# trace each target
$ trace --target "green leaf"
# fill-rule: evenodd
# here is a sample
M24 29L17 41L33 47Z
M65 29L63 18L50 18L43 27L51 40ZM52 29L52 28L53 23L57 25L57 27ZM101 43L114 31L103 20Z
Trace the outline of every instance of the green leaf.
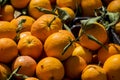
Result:
M108 48L105 46L103 45L105 44L103 44L96 38L92 35L88 34L86 34L89 39L94 41L98 44L106 49Z
M71 29L67 26L69 25L63 24L63 27L67 30L71 32Z
M41 12L42 12L46 14L52 14L57 15L55 12L42 7L34 7L37 9Z

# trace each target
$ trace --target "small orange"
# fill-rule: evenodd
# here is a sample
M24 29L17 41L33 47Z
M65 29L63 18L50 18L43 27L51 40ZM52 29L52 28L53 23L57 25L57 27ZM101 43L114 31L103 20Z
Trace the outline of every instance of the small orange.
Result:
M68 7L74 10L76 9L76 4L79 5L81 1L82 0L56 0L56 2L57 6L62 7Z
M115 26L114 27L115 31L119 36L120 34L120 22L118 22L118 24L117 22Z
M62 29L62 23L60 19L61 18L59 18L56 16L52 14L45 14L43 15L36 20L33 24L31 28L31 33L32 35L37 37L38 38L43 42L45 41L48 36L55 32L57 32L57 31Z
M0 62L5 63L9 63L18 56L18 52L17 45L12 39L8 38L1 38L0 41Z
M11 72L10 68L5 64L1 63L0 64L0 80L8 80L6 79L10 76Z
M52 9L51 5L50 0L31 0L28 6L28 14L32 16L32 17L36 19L43 15L44 13L39 11L39 10L36 9L36 7L39 7L44 8L50 10Z
M21 1L15 0L10 0L10 2L14 7L19 9L27 7L28 3L29 5L30 0L19 0Z
M107 80L107 76L105 70L101 67L97 65L95 65L89 64L91 65L87 65L86 67L82 72L81 79L84 80ZM114 79L113 78L113 80L114 80Z
M71 8L67 7L63 7L59 8L67 12L70 17L70 21L74 19L75 17L75 13Z
M107 32L105 29L105 28L102 24L95 22L87 26L83 26L85 27L89 27L85 30L85 33L80 37L79 42L82 46L87 48L91 50L96 50L102 46L100 45L94 41L90 39L89 39L87 35L91 35L97 39L97 40L103 44L106 42L107 42L108 37ZM82 30L83 29L80 29L79 34L80 35Z
M110 2L107 7L107 11L112 12L120 12L120 4L119 6L120 0L114 0Z
M0 12L2 16L1 15L0 20L5 21L11 21L14 17L14 9L12 5L7 4L5 5L1 8L1 12Z
M86 16L90 17L95 16L94 14L94 10L100 7L102 7L102 3L101 0L81 0L81 8L82 16Z
M36 66L37 64L35 60L29 56L18 56L14 61L12 64L12 71L19 67L20 66L21 66L20 70L16 73L21 74L28 76L28 77L32 77L35 73Z
M103 47L98 50L98 59L103 65L104 63L107 59L108 58L113 55L118 54L120 53L120 45L114 44L115 43L111 43L104 45L108 48L106 49Z
M0 38L9 38L14 39L16 35L16 29L15 25L14 25L11 23L7 21L0 21Z
M63 65L59 59L52 57L46 57L44 58L38 62L36 69L36 73L37 77L41 80L62 80L64 76L64 69Z
M20 35L20 39L27 36L31 35L31 32L29 31L24 31L26 32L21 32Z
M37 78L33 77L29 77L24 80L40 80Z
M39 58L42 52L43 46L42 42L37 38L34 36L30 35L25 37L24 37L19 40L18 42L18 46L17 46L19 51L21 55L25 55L30 56L36 60Z
M77 55L81 56L87 63L90 63L92 60L92 52L88 50L89 49L82 47L84 46L79 45L81 46L76 47L73 52L72 55L72 56Z
M59 32L54 33L49 36L46 40L44 44L44 49L47 56L52 56L57 58L61 60L62 61L66 59L71 56L73 51L75 47L74 41L71 45L70 45L66 51L64 53L64 48L69 44L70 44L71 41L75 39L72 33L66 30L59 30Z
M86 61L81 57L77 55L69 57L66 61L65 59L64 63L65 73L67 77L72 79L79 78L79 80L82 72L82 71L87 65Z
M103 68L106 72L108 77L108 80L119 80L120 78L120 74L119 76L120 72L120 54L117 54L113 55L106 60L103 66Z
M20 16L12 20L11 19L11 23L15 25L16 27L17 28L21 20L25 19L26 20L22 25L22 30L19 32L30 31L31 29L31 27L35 20L35 19L30 16L26 15L21 15L23 16Z

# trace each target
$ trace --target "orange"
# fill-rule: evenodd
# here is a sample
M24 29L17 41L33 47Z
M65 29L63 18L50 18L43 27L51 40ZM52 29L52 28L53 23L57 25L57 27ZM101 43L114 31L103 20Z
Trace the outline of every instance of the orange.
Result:
M98 50L98 60L103 64L106 60L108 58L113 55L118 54L120 53L120 46L116 44L112 43L108 43L110 44L104 45L109 49L106 49L103 47Z
M120 72L120 61L119 63L120 59L120 54L116 54L114 55L113 55L106 60L103 66L103 68L106 72L108 77L108 80L119 80L120 78L120 74L119 76Z
M62 29L62 23L60 19L56 16L52 14L45 14L43 15L36 20L33 24L31 28L31 33L32 35L37 37L38 38L43 42L45 41L48 36L55 32L57 32L57 31Z
M116 25L114 27L116 33L120 35L120 22L116 23Z
M120 12L120 4L119 6L120 0L114 0L110 2L107 7L107 11L112 12Z
M1 63L0 64L0 80L8 80L6 79L10 76L11 72L10 68L5 64Z
M64 63L65 73L67 77L73 79L74 80L76 78L80 78L82 71L87 65L86 61L81 57L77 55L69 57L66 61L65 59Z
M22 30L19 32L30 31L31 29L31 27L35 20L35 19L30 16L26 15L21 15L23 16L20 16L12 20L11 23L13 23L16 27L17 28L21 20L25 19L26 20L22 25Z
M12 5L7 4L3 6L2 7L0 11L2 12L0 12L2 16L1 15L0 20L5 21L11 21L14 17L14 9Z
M28 14L32 16L32 17L36 19L40 17L40 16L44 14L45 13L41 12L37 9L35 8L38 7L44 8L50 10L52 9L51 5L50 0L31 0L28 6Z
M38 62L36 69L36 73L37 77L41 80L62 80L64 76L64 68L62 63L61 63L59 59L52 57L46 57L44 58Z
M37 78L33 77L29 77L24 80L40 80Z
M70 44L71 41L75 39L72 33L66 30L59 30L59 32L54 33L49 36L46 40L44 44L44 49L47 56L52 56L57 58L61 60L62 61L66 59L71 56L73 51L75 47L74 41L71 45L70 45L66 51L64 51L64 48L69 44Z
M43 46L40 40L34 36L30 35L25 37L24 37L19 40L18 45L19 46L17 46L20 53L20 55L25 55L30 56L36 60L39 58L42 52Z
M79 42L82 46L87 48L91 50L96 50L102 46L100 45L94 41L90 39L89 39L87 35L91 35L97 39L97 40L103 44L106 42L108 37L107 32L102 24L95 22L87 26L83 26L88 28L86 29L84 34L80 37ZM82 30L83 29L80 29L79 34L80 35ZM101 36L102 36L102 37L101 38Z
M74 10L77 8L76 5L76 4L79 5L81 1L82 0L56 0L56 3L58 7L68 7Z
M87 63L90 63L92 60L92 52L85 48L80 45L81 46L76 47L73 52L72 55L72 56L77 55L81 56Z
M67 12L70 17L69 19L72 20L75 18L75 13L71 8L67 7L61 7L61 9Z
M24 31L26 32L21 32L19 38L20 36L20 39L27 36L31 35L31 32L29 31Z
M27 7L28 3L29 5L30 0L19 0L21 1L15 0L10 0L10 2L14 7L19 9Z
M107 80L107 76L105 70L101 67L97 65L89 64L91 65L87 65L87 66L83 71L81 77L82 80ZM114 80L114 79L113 78L113 80Z
M81 0L81 8L82 16L86 16L90 17L95 16L94 14L94 10L100 7L102 7L102 3L101 0Z
M0 41L0 62L4 63L8 63L12 61L13 59L17 57L18 53L17 45L12 39L8 38L1 38Z
M14 25L11 23L7 21L0 21L0 38L9 38L14 39L16 35L16 29L15 25Z
M26 76L30 77L34 75L35 73L36 66L37 64L35 60L29 56L18 56L14 61L12 64L12 71L19 67L20 65L21 67L17 73L20 74L26 75Z

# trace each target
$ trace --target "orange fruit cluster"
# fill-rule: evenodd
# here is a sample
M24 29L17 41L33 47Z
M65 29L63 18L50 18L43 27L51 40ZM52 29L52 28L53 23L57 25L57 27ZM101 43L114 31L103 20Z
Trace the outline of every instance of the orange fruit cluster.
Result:
M72 22L77 16L82 17L96 17L96 16L94 11L100 7L105 6L107 11L114 13L116 12L120 12L120 0L19 0L21 1L15 0L1 0L0 5L0 80L119 80L120 78L119 74L120 74L120 45L116 43L110 42L110 37L109 39L108 33L105 27L106 26L99 22L90 21L88 24L80 25L83 22L76 24L82 26L80 27L77 39L74 34L70 30L70 26ZM117 35L120 36L120 23L119 21L114 25L114 29Z

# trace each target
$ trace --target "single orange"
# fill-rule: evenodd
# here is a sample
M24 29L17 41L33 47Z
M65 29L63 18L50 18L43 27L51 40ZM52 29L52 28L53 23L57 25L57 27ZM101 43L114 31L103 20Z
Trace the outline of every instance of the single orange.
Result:
M106 60L103 66L103 68L106 72L108 77L108 80L119 80L120 78L119 73L120 75L120 61L119 63L120 59L120 54L117 54L113 55Z
M30 0L19 0L21 1L15 0L10 0L10 3L16 8L21 9L27 7L28 3L29 5Z
M88 28L86 29L84 34L80 37L79 42L82 46L87 48L91 50L96 50L101 47L101 45L92 40L88 38L88 35L91 35L96 38L99 42L103 44L107 42L108 37L107 32L105 29L105 27L101 24L96 22L94 23L93 23L87 26L83 26ZM80 36L82 29L80 29L79 33L79 37Z
M7 79L10 75L11 74L11 70L6 64L0 63L0 80L7 80Z
M46 13L44 13L39 11L36 7L39 7L44 8L50 10L52 9L51 5L50 0L31 0L28 6L28 14L32 16L32 17L36 19L43 15L44 14Z
M71 56L73 51L75 47L75 43L73 41L72 45L71 42L71 41L75 39L72 33L66 30L59 30L59 32L54 33L49 36L46 40L44 44L44 49L47 56L52 56L57 58L61 60L62 61L66 59ZM64 52L65 47L69 44L71 44L65 51Z
M26 32L21 32L19 38L20 36L20 39L27 36L31 35L31 32L29 31L24 31Z
M89 49L82 47L84 46L79 45L81 46L76 47L73 52L72 55L72 56L77 55L81 56L87 63L90 63L92 60L92 52L88 50Z
M0 62L5 63L9 63L18 56L18 52L17 45L12 39L8 38L1 38L0 41Z
M73 79L77 78L81 79L80 78L82 71L87 65L86 61L81 57L77 55L73 56L72 56L68 58L68 59L64 61L65 75L69 78Z
M120 53L120 46L117 44L113 43L109 43L109 44L104 45L108 48L106 49L103 47L98 50L98 59L103 65L104 63L109 57L113 55L118 54Z
M0 21L0 38L9 38L14 39L16 35L16 29L15 25L14 25L11 23L7 21Z
M68 7L74 10L78 7L75 5L79 5L81 1L82 0L56 0L56 2L57 6L62 7Z
M82 72L81 79L84 80L107 80L107 76L105 70L101 67L97 65L89 64L91 65L87 65L86 67Z
M115 31L119 36L120 34L120 22L118 22L118 24L117 22L115 26L114 27Z
M62 63L59 59L52 57L46 57L44 58L38 62L36 69L36 73L37 77L41 80L62 80L64 76L64 68Z
M86 16L90 17L95 16L94 14L94 10L100 7L102 7L102 3L101 0L81 0L81 8L82 16Z
M110 2L107 7L107 11L112 12L120 12L120 4L119 6L120 0L114 0Z
M36 60L39 58L42 52L43 46L42 42L37 38L34 36L30 35L25 37L24 37L19 40L18 42L18 46L17 46L20 53L20 55L24 55L25 57L25 55L30 56Z
M11 19L11 23L15 25L16 27L17 28L21 20L25 19L25 21L26 22L22 23L22 28L20 32L29 31L31 30L31 27L35 20L35 19L30 16L26 15L21 15L23 16L20 16L12 20Z
M7 4L3 6L2 5L1 11L2 12L0 12L2 16L1 15L0 20L5 21L11 21L14 17L14 9L12 5Z
M38 38L43 42L45 41L48 36L55 32L57 32L57 31L62 29L62 23L60 19L56 16L52 14L45 14L43 15L36 20L33 24L31 28L31 33L32 35L37 37Z
M33 77L29 77L24 80L40 80L37 78Z
M12 71L21 66L20 70L16 73L21 74L28 76L28 77L32 77L35 73L36 66L37 64L35 60L29 56L20 56L16 58L12 64Z

